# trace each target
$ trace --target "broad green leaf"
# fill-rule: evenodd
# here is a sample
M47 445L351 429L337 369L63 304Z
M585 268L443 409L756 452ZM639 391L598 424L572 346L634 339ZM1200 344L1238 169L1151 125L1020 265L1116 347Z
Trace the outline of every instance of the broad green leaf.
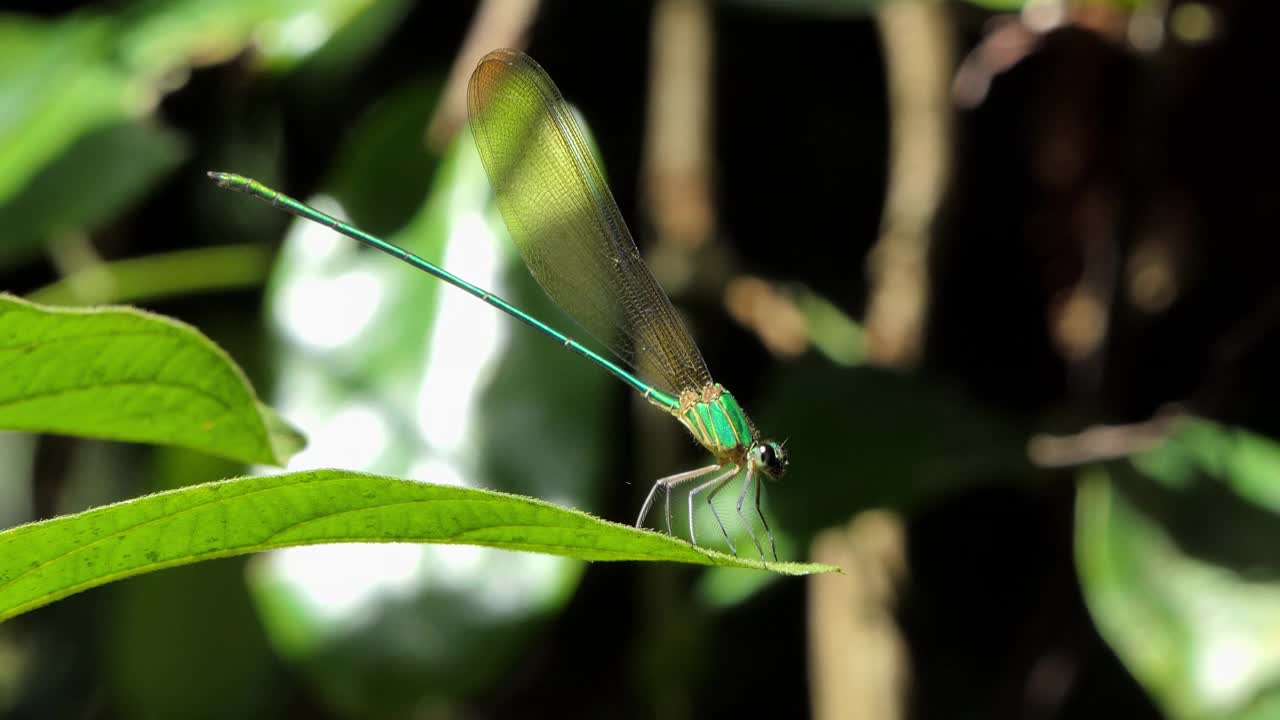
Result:
M246 587L246 558L228 558L145 575L107 589L108 601L99 603L88 597L98 615L93 626L101 631L95 664L88 669L112 699L128 707L125 714L138 720L244 718L270 717L285 677L274 671L279 661L265 640ZM164 446L147 453L144 472L154 489L170 489L223 479L242 471L238 463L189 450ZM136 477L127 469L120 470L126 478ZM99 504L119 500L119 494Z
M241 461L280 464L302 445L300 438L279 419L265 412L241 371L222 350L189 325L131 308L63 309L45 307L0 294L0 429L67 434L105 439L175 445Z
M751 568L793 575L833 571L829 566L793 563L764 563L700 548L662 534L611 522L535 499L488 491L423 483L335 470L326 470L264 477L250 477L191 486L18 527L0 533L0 621L88 588L134 575L204 560L290 546L342 542L423 542L485 546L566 556L592 561L672 561L699 565Z
M1171 718L1241 718L1270 717L1259 709L1277 705L1280 695L1280 563L1274 549L1280 545L1280 520L1276 500L1280 474L1280 445L1263 437L1193 417L1177 422L1168 441L1128 462L1086 470L1077 500L1076 554L1084 595L1099 630L1133 674Z

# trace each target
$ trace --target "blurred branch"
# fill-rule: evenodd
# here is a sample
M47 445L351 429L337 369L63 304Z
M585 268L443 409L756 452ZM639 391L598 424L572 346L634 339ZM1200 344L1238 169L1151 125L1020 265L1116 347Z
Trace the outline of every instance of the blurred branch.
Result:
M713 233L715 214L710 170L711 80L711 49L713 38L709 7L701 0L661 0L655 7L653 18L649 99L647 114L644 165L645 195L649 200L652 219L660 243L673 246L666 249L683 253L701 247Z
M1028 441L1027 454L1032 462L1042 468L1071 467L1122 458L1151 449L1167 438L1173 426L1183 415L1176 408L1143 422L1120 425L1096 425L1074 434L1066 435L1053 435L1042 433L1034 435Z
M161 298L209 291L257 287L264 283L270 268L272 253L266 246L246 245L204 248L151 255L133 259L86 265L56 282L28 294L27 299L44 304L59 305L89 305L151 301Z
M101 267L104 262L89 238L83 231L73 231L60 234L50 239L45 248L50 260L60 275L64 278L75 275L85 278L86 282L91 282L95 270Z
M505 47L523 49L527 43L527 33L538 11L540 0L484 0L477 10L466 36L451 68L440 103L428 124L425 137L427 147L439 153L443 150L466 120L466 89L472 72L482 57L492 50Z
M865 331L867 356L885 366L908 366L918 361L928 300L927 260L931 227L950 168L950 116L948 88L953 59L946 7L942 3L888 2L877 13L887 75L890 121L889 175L881 233L868 258L869 291ZM815 718L903 718L910 660L891 611L896 592L906 573L905 534L899 517L889 513L862 513L845 529L830 530L816 537L811 556L828 559L849 570L849 575L810 584L809 635L812 701Z
M758 277L742 274L731 279L725 289L725 307L735 321L754 332L765 346L774 354L786 357L797 357L807 351L810 341L810 330L806 317L791 297L775 288L771 283Z
M1040 44L1041 34L1030 27L1019 17L1010 15L994 18L988 24L986 32L975 47L960 62L955 72L951 90L953 99L958 106L965 109L975 108L984 102L995 78L1018 64Z
M876 14L885 58L891 127L888 187L880 238L868 259L870 287L866 322L871 359L888 366L911 365L918 359L925 312L928 304L927 260L930 228L949 172L951 120L948 98L948 85L953 63L952 45L944 3L908 2L886 2Z
M905 717L908 655L892 613L899 588L906 579L905 529L900 518L892 512L870 511L857 515L847 527L830 529L816 536L810 551L813 559L843 567L848 574L813 578L809 584L808 630L813 717L819 720L847 718L862 720L886 720Z

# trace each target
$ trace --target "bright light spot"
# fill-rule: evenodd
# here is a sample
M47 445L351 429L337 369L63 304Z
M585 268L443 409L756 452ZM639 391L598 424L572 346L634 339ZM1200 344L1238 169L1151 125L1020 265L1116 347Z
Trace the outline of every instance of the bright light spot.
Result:
M446 290L441 293L437 316L429 346L429 355L419 397L417 417L419 430L425 442L436 450L447 454L458 450L467 437L481 380L495 358L503 336L505 318L493 308L463 293ZM473 212L460 216L448 239L443 266L479 286L489 288L497 283L499 260L495 239L482 215Z
M388 422L375 407L353 404L339 411L320 427L302 427L309 437L308 447L293 457L289 463L289 469L294 470L339 467L362 470L370 470L390 445L391 429Z
M1173 302L1177 294L1177 288L1172 266L1158 250L1153 249L1153 252L1146 255L1135 253L1129 265L1129 280L1130 298L1134 305L1145 312L1154 313L1166 310Z
M332 33L332 26L320 12L298 13L281 25L278 31L276 53L298 57L308 54L325 42Z
M1108 323L1105 305L1096 293L1082 287L1075 289L1059 308L1052 325L1055 337L1060 349L1070 358L1075 359L1083 358L1096 351L1105 336Z
M291 261L304 263L308 265L318 265L335 257L340 249L351 247L354 242L330 229L298 217L292 224L285 238L287 251ZM313 199L310 204L318 210L344 221L347 216L341 206L331 197L322 195Z
M493 560L495 555L503 552L496 549L462 545L432 547L428 563L431 582L445 588L456 590L473 590L478 581L494 573Z
M400 597L410 597L418 591L424 548L413 544L337 544L321 546L287 548L268 554L266 558L271 575L289 590L290 594L306 604L312 613L328 621L358 622L371 621L380 601Z
M331 392L331 377L320 370L315 362L292 353L283 353L278 369L278 379L275 385L273 405L284 410L287 414L290 422L309 435L313 434L327 422L333 411L333 403L327 399Z
M1174 9L1170 18L1170 27L1173 34L1187 44L1194 45L1202 44L1213 38L1217 30L1217 18L1213 9L1202 3L1189 2L1181 4Z
M1023 6L1022 15L1022 21L1028 29L1038 33L1047 33L1062 24L1066 16L1066 10L1064 0L1030 0Z
M476 594L477 600L493 613L510 615L524 613L547 603L557 590L566 567L567 559L547 555L521 554L508 556L499 568L494 568L482 576L482 584Z
M373 273L366 270L351 270L333 278L311 277L300 277L287 284L283 290L276 311L276 323L295 341L314 350L328 350L351 343L370 323L383 299L382 287Z
M1135 12L1130 21L1128 29L1128 39L1135 49L1144 52L1151 52L1159 49L1164 37L1164 22L1162 16L1154 12L1143 11Z
M459 470L456 464L436 457L428 457L414 464L409 470L408 477L423 482L434 484L461 487L470 487L474 486Z
M461 545L429 548L427 553L428 583L435 587L465 592L491 614L512 615L526 613L549 602L562 585L564 574L574 561L549 555L519 554L488 548Z
M1203 651L1194 655L1197 659L1195 673L1197 683L1206 697L1213 703L1219 705L1229 705L1239 700L1255 681L1260 660L1254 651L1253 641L1231 637L1225 632L1210 633Z

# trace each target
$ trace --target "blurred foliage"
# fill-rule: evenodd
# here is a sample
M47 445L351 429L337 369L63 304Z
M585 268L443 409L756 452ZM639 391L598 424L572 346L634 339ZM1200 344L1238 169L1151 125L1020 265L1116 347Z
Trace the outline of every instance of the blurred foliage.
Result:
M28 295L29 299L39 303L65 306L151 302L192 293L257 287L264 283L272 256L264 247L253 245L240 245L160 253L137 258L92 264Z
M1255 434L1198 419L1183 419L1160 446L1112 468L1097 467L1085 471L1079 492L1077 552L1084 589L1097 624L1134 672L1174 718L1224 717L1270 718L1280 680L1280 564L1271 549L1280 543L1279 445Z
M1068 0L1063 4L1084 8L1092 6L1124 10L1130 10L1151 3L1153 0ZM1039 0L965 0L972 4L993 11L1014 11L1019 10ZM1050 3L1039 3L1046 5Z
M134 2L115 14L86 10L51 21L0 13L0 105L9 109L0 129L0 218L7 230L0 257L31 253L36 244L61 234L101 223L136 201L183 158L183 141L168 131L147 126L146 120L163 94L177 87L191 66L226 61L245 48L251 38L266 63L282 70L306 57L369 4L367 0L335 0L328 2L248 2L213 3L187 0L180 2Z
M357 450L386 449L362 462L351 443L334 438L320 457L299 457L302 466L339 465L434 481L479 484L591 509L596 489L591 476L607 453L605 376L577 380L569 401L553 378L569 378L576 359L529 333L503 333L496 349L457 339L474 327L455 320L469 310L501 328L492 310L437 282L424 282L421 273L299 220L285 247L268 292L282 412L323 421L355 403L378 418L390 437L371 437ZM391 559L376 548L354 551L319 549L300 558L297 553L255 564L254 593L275 648L304 674L315 691L335 707L394 718L424 704L446 704L490 684L526 647L542 621L565 605L582 572L579 564L478 552L469 565L451 568L449 557L424 549L419 557ZM439 81L415 78L366 111L351 133L349 150L334 159L329 184L354 220L385 232L398 245L478 281L483 268L459 266L467 252L488 245L514 277L526 281L504 296L544 313L549 304L516 261L491 203L488 181L467 135L460 136L440 158L420 148L421 128L438 95ZM396 562L412 567L393 588L376 576L357 580L369 588L365 600L336 611L318 602L330 581L323 577L299 577L289 566L327 555L340 573ZM335 342L329 317L355 307L369 318L355 333ZM480 395L474 402L443 399L446 390L474 383ZM519 591L512 600L494 604L495 583ZM318 256L310 250L318 234L338 243ZM371 279L377 293L354 292L353 278ZM328 300L317 324L297 321ZM454 440L441 447L427 436L442 431ZM243 202L240 212L272 213L268 208ZM405 643L394 639L426 635L436 641ZM554 461L536 462L539 448L554 454ZM528 473L531 460L555 473ZM440 316L444 306L459 299L451 316ZM444 374L448 367L482 372ZM376 620L366 620L369 605L377 608ZM485 286L503 288L496 276ZM318 437L333 437L317 426Z
M946 2L943 17L984 94L956 116L954 168L928 251L930 320L920 369L894 371L867 363L876 333L861 325L891 138L877 10L888 0L712 2L717 233L674 298L713 369L768 433L789 440L791 474L765 488L765 510L785 558L802 559L811 537L863 510L889 508L907 519L910 581L898 608L916 716L1266 718L1280 713L1280 598L1275 563L1280 467L1275 396L1274 168L1276 118L1265 102L1275 3L1048 2L1035 27L1020 25L1024 0ZM35 418L26 404L0 404L4 427L183 446L143 446L66 436L0 435L0 522L8 526L162 490L178 491L108 508L125 514L214 492L206 483L287 458L297 437L254 394L227 354L312 444L291 461L290 472L328 466L530 495L626 521L654 478L706 462L681 430L578 358L415 271L207 184L205 169L249 173L476 280L557 327L572 328L515 259L466 135L437 150L423 144L475 5L375 1L125 0L39 16L0 14L0 287L48 304L142 303L187 325L129 311L48 311L3 298L0 324L24 347L42 320L111 326L67 343L75 364L45 346L0 352L0 400L52 389L74 369L87 381L130 381L149 366L166 385L58 396ZM805 588L768 572L599 563L471 548L384 544L303 548L189 565L84 592L0 624L0 717L496 717L557 712L590 716L801 716L806 709ZM649 5L546 2L525 37L599 138L612 186L644 251L654 245L637 180L652 41ZM1155 448L1128 456L1103 449L1062 470L1031 463L1029 437L1142 421L1171 401L1191 410ZM777 356L726 312L720 284L741 271L788 289L811 351ZM253 432L240 438L177 435L156 414L177 411L191 430L209 418L178 392L211 384ZM478 489L406 483L350 473L345 501L382 503L397 493L477 498ZM209 506L197 540L262 530L264 506L256 495L233 508ZM134 323L156 323L183 360L167 368L156 344L119 335ZM199 547L147 538L147 526L119 541L186 562ZM287 488L280 523L342 498ZM121 554L45 567L104 580L126 560ZM1063 342L1084 306L1102 322L1092 351ZM679 553L688 547L653 534L594 524L594 532ZM1169 9L1198 11L1199 35L1156 27ZM576 513L504 498L505 511L589 522ZM404 528L433 516L402 508L377 516ZM712 517L697 515L699 538L720 538ZM762 667L724 673L724 658L748 659ZM230 487L288 485L298 473ZM16 574L32 555L0 551ZM48 526L0 532L0 544Z
M783 527L806 539L823 528L837 524L851 512L880 507L909 512L947 492L953 492L982 477L1032 474L1033 470L1025 456L1025 435L994 413L985 412L945 386L872 367L844 369L813 359L799 362L773 382L762 419L764 426L786 428L805 427L807 432L787 437L791 456L807 460L796 464L770 496ZM820 423L807 422L807 418L822 418Z
M761 10L805 16L854 16L875 11L879 7L895 0L733 0L733 2ZM992 11L1016 11L1037 0L963 0L976 6ZM1151 0L1064 0L1068 3L1082 6L1097 5L1122 9L1131 9L1149 2ZM942 0L910 0L908 1L942 2Z

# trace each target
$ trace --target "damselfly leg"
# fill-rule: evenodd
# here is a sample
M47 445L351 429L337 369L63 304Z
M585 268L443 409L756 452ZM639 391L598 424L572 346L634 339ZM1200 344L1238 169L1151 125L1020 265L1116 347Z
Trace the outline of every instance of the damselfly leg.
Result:
M756 477L754 471L749 466L742 490L739 495L736 505L737 514L760 554L761 559L765 560L765 554L753 530L752 525L742 513L743 504L754 480L755 484L755 506L756 512L766 532L774 559L777 560L776 545L771 531L761 509L761 487L763 483Z
M717 464L707 466L669 476L656 480L650 490L642 507L636 523L637 528L642 527L655 499L659 488L663 489L665 496L667 532L672 534L670 503L670 496L672 487L691 481L721 469L724 466Z
M712 502L714 498L732 479L738 472L740 468L736 465L731 465L727 471L700 485L691 490L688 498L689 510L690 542L697 545L694 527L694 500L696 496L708 488L712 488L707 497L707 501L713 515L732 553L736 555L737 551L729 535Z

